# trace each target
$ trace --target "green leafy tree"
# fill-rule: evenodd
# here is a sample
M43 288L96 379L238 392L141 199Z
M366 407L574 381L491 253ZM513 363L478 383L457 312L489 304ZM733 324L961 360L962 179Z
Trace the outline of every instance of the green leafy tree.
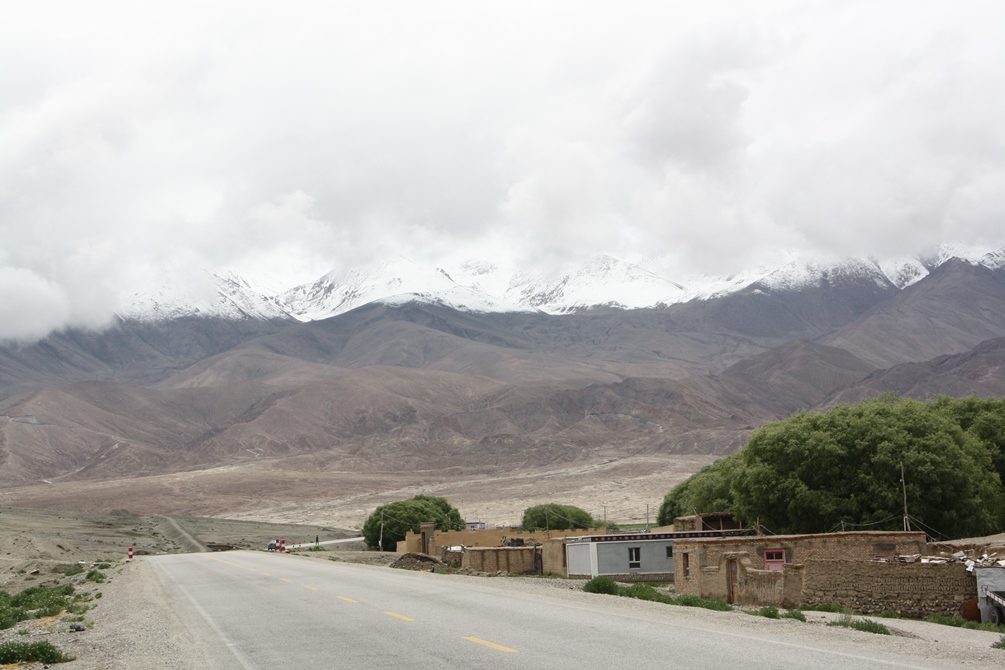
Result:
M527 508L523 515L521 525L524 529L529 531L541 529L548 530L583 529L593 527L597 524L590 514L584 510L574 506L555 503L548 503Z
M364 524L362 531L364 540L368 546L394 552L399 541L403 540L409 531L418 533L422 522L434 522L437 531L464 530L465 524L458 511L442 498L433 496L419 495L411 499L398 501L377 507Z
M669 523L674 516L701 511L731 511L749 525L757 521L776 533L826 532L842 526L883 529L897 528L903 515L902 467L910 516L932 534L944 537L963 537L998 532L1005 517L1005 492L1000 475L1005 445L1005 403L999 400L943 399L927 404L886 394L851 407L838 407L823 413L800 412L784 420L763 425L741 451L706 468L668 493L660 512L660 523Z
M738 464L738 455L734 454L713 463L703 468L697 473L677 486L668 493L660 507L657 518L657 523L662 526L673 524L675 517L693 515L698 512L711 512L732 511L732 495L730 486Z

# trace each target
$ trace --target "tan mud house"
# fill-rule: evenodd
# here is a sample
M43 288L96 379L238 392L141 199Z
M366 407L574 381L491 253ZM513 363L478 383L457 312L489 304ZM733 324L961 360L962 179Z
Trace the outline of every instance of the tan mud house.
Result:
M608 576L621 581L673 581L675 572L675 543L685 539L714 538L725 538L749 534L751 531L743 529L727 529L723 530L696 530L679 532L633 533L602 535L591 535L566 539L567 570L570 577L587 577Z
M877 613L892 609L904 616L920 617L935 613L951 615L959 614L963 603L977 597L976 580L962 563L928 563L926 536L923 532L854 531L823 534L705 538L687 538L676 541L675 550L674 582L677 593L719 599L741 606L770 605L789 608L824 604L850 608L865 613Z

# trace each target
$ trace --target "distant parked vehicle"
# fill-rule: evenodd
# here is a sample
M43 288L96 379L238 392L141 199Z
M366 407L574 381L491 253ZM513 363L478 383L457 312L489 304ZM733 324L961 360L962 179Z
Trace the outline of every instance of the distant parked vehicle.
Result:
M276 551L278 548L276 543L274 540L269 542L267 549L269 551Z

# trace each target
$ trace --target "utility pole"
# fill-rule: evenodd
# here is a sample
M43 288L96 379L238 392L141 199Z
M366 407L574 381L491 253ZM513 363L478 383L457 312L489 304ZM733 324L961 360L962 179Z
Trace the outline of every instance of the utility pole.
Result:
M901 461L901 481L903 493L904 509L904 515L903 519L904 523L904 531L911 531L908 508L905 473L903 461Z

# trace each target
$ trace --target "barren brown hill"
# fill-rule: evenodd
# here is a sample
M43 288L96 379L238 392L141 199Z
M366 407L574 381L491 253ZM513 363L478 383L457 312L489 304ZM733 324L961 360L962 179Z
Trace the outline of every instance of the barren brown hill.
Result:
M989 339L1005 336L1005 273L970 264L961 260L952 260L935 269L926 278L871 309L855 321L820 340L823 344L843 348L880 369L907 362L927 361L941 355L962 353Z
M950 356L942 356L927 362L901 364L885 370L875 372L859 382L837 392L823 405L827 407L839 404L854 404L867 397L889 392L921 400L928 400L943 395L958 397L972 396L995 397L1005 394L1005 338L996 338L982 343L970 351Z
M963 264L949 264L902 293L869 274L837 273L799 291L758 287L726 298L649 311L601 309L561 317L536 313L472 314L428 304L370 305L318 323L223 323L213 319L147 324L120 323L106 333L62 333L32 346L0 346L0 502L103 511L125 507L150 512L245 515L289 520L313 504L315 521L339 514L365 518L367 506L424 491L448 494L511 520L528 501L628 501L642 494L654 508L668 488L716 456L738 449L756 426L800 410L889 390L917 396L1005 393L999 343L989 342L964 355L938 359L925 352L968 351L983 333L1005 338L1005 281L995 272ZM878 371L874 362L891 358L914 364Z

